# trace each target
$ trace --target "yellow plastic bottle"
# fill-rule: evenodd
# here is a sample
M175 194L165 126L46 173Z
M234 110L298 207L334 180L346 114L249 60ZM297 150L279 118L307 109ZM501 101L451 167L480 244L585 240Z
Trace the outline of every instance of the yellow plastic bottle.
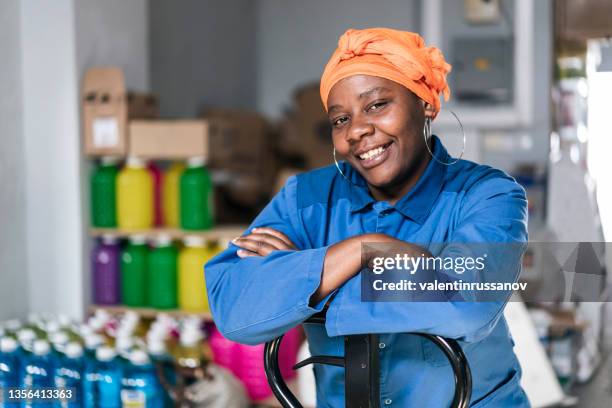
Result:
M181 162L174 162L165 173L163 180L162 194L163 198L163 214L166 226L174 228L178 228L180 219L179 208L180 210L180 192L179 187L180 177L185 168L185 164Z
M143 160L133 157L129 157L125 166L119 173L117 180L117 219L119 227L125 229L146 229L152 227L154 220L154 189L152 176L147 169Z
M179 270L178 274L179 304L180 309L191 312L210 312L204 277L204 265L211 256L211 252L203 238L196 236L187 236L184 240L184 246L179 255Z

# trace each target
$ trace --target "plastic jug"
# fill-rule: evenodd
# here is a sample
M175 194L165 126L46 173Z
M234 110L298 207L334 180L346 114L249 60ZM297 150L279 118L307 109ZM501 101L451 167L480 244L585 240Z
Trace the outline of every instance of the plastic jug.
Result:
M264 344L252 346L239 344L239 371L238 376L245 386L251 400L258 401L270 397L272 393L267 381L264 368ZM295 328L288 331L283 338L279 351L279 365L282 376L287 381L295 378L296 373L292 368L296 361L298 351L299 347L300 335L298 330Z
M113 157L103 157L100 164L96 166L90 178L91 204L91 219L93 227L109 228L113 228L117 226L116 208L116 182L118 171L118 159Z
M177 259L178 253L177 249L172 243L169 237L161 234L154 242L152 251L150 253L148 261L148 274L149 278L147 283L149 304L152 307L160 309L173 309L177 307Z
M162 208L162 194L163 174L160 168L153 162L149 162L147 167L152 177L153 185L153 197L154 219L154 225L159 226L165 225L164 224Z
M203 238L196 236L187 236L184 241L185 246L181 251L179 257L178 285L179 299L179 307L183 310L193 312L202 312L209 311L209 308L204 277L204 264L209 258L209 251Z
M148 250L144 236L135 235L130 238L128 243L121 252L121 295L122 303L128 306L137 307L143 307L147 305L147 293L146 289L147 277L147 266Z
M31 389L42 388L50 388L54 386L54 375L53 371L54 365L50 344L45 340L37 340L33 342L32 353L26 356L21 367L21 383L20 387L26 392ZM22 407L28 407L49 408L53 406L53 402L47 402L28 398L22 401Z
M204 159L200 157L187 159L187 168L180 177L180 212L181 228L188 230L199 230L208 229L213 226L213 207L212 184L211 178L209 172L204 166Z
M153 177L146 167L144 161L134 157L128 158L126 166L119 172L117 179L117 214L119 227L127 229L146 229L152 227L154 220L154 188Z
M63 356L57 360L58 362L55 368L55 376L54 380L55 386L60 390L68 391L75 394L70 398L60 399L58 406L63 408L67 407L72 408L82 407L82 382L84 375L85 363L83 349L79 343L75 342L70 342L65 348Z
M20 374L20 362L18 344L16 340L11 337L2 337L0 340L0 402L1 400L0 406L4 408L17 408L20 404L17 402L8 402L8 389L19 387L20 382L19 378Z
M141 350L135 350L130 355L129 359L130 363L126 369L122 380L121 399L123 407L136 408L159 408L163 407L163 396L161 392L161 384L158 382L155 369L146 353Z
M116 357L115 352L111 347L103 346L97 349L96 356L97 362L95 370L95 376L96 380L95 384L96 394L95 406L101 408L121 408L121 402L120 394L121 390L122 370L120 361Z
M109 235L105 235L97 246L93 250L92 256L93 268L93 296L95 304L106 305L117 305L120 301L120 250L118 242L116 238Z
M240 352L241 348L239 343L234 342L224 337L217 328L214 326L210 328L208 341L213 354L213 361L217 364L226 368L232 372L237 377L239 377L240 371L240 358L241 360Z
M180 162L173 162L164 175L162 187L162 199L163 217L165 225L172 228L178 228L180 224L180 192L179 190L180 178L185 169L184 163Z

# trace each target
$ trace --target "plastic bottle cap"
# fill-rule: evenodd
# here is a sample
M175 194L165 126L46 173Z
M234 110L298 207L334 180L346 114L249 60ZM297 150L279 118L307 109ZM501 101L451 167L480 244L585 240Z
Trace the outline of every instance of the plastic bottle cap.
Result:
M110 361L116 357L116 352L111 347L105 346L100 346L96 351L96 358L97 360L105 362Z
M89 335L84 338L86 347L91 350L96 348L102 344L103 343L103 339L100 335L94 334L90 335Z
M36 336L33 330L29 329L25 328L27 329L21 329L17 334L17 336L20 342L28 342L33 340L37 337Z
M146 237L147 236L138 234L139 235L134 235L130 236L129 240L130 244L135 245L145 245L146 243Z
M156 247L162 247L169 246L172 244L172 240L170 236L166 234L160 234L155 237L153 245Z
M41 316L37 313L29 313L27 319L29 323L34 323L34 324L38 323L41 319Z
M41 339L34 341L32 349L32 351L35 355L40 356L48 354L50 350L50 344L45 340L39 340Z
M127 159L126 163L128 167L136 167L141 168L145 167L146 163L144 159L137 157L133 156L129 156Z
M155 355L160 355L165 353L166 351L166 346L164 342L165 341L157 340L149 340L147 344L147 347L150 354Z
M206 242L205 241L203 237L193 235L189 235L184 238L184 242L185 246L190 247L204 247Z
M102 235L102 242L107 245L113 245L117 243L118 242L118 238L116 236L109 234L106 234Z
M63 331L59 331L59 332L54 333L49 336L50 341L55 345L63 345L67 343L69 339L67 334Z
M0 352L5 353L10 353L14 352L17 348L17 341L11 337L3 337L0 341Z
M147 353L142 350L134 350L130 355L130 362L135 365L145 365L150 363L150 360L147 354Z
M104 165L115 165L119 162L119 158L114 156L105 156L101 158L101 164Z
M94 315L97 318L105 322L109 320L111 317L110 313L107 311L103 309L97 309Z
M130 349L134 344L133 338L131 337L125 337L121 336L123 337L117 337L115 341L116 349L119 351L125 351Z
M193 168L194 167L202 167L204 166L206 162L205 158L201 156L196 156L198 157L191 157L187 159L187 167Z
M201 331L193 328L188 329L183 331L180 336L180 341L181 345L186 346L191 346L196 344L202 340L203 336Z
M82 356L83 354L83 349L81 345L79 343L75 342L71 342L66 345L66 346L64 350L65 355L69 358L78 358Z
M71 325L72 323L71 318L64 314L61 314L57 316L57 321L61 328L62 327L66 327Z
M17 319L13 319L6 321L4 325L7 330L15 332L21 328L21 322Z
M90 326L87 324L81 324L78 329L79 334L83 337L86 337L93 334L95 332L94 331L91 326Z

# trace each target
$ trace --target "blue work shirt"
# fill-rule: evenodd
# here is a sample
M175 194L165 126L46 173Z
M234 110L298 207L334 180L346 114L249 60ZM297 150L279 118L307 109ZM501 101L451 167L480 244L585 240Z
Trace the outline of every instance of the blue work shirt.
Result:
M394 205L373 199L363 178L347 163L340 163L344 176L332 165L289 178L284 187L254 220L247 232L256 227L270 227L287 235L297 247L298 251L275 251L264 257L249 257L242 259L236 255L237 247L233 245L205 264L205 276L209 301L215 322L223 335L239 343L258 344L275 338L322 309L329 296L313 308L308 301L319 286L326 252L330 245L360 234L381 233L412 243L494 242L523 243L527 241L527 202L523 188L502 171L464 160L448 166L431 159L425 171L415 186ZM361 302L360 273L334 292L329 303L326 325L304 324L312 355L344 355L343 335L362 333L379 333L381 407L449 407L454 391L453 374L446 357L432 342L406 332L425 332L458 340L469 362L473 380L471 407L530 407L528 400L519 383L521 370L513 349L513 342L503 315L504 302ZM342 367L315 365L318 407L344 407L344 371ZM515 281L520 271L520 253L506 267L506 281ZM444 164L452 160L438 138L434 137L433 154Z

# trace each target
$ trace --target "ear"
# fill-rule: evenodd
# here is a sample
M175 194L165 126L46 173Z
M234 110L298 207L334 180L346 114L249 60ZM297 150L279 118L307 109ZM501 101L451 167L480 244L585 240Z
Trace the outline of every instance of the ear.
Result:
M427 118L433 119L434 115L435 115L435 111L432 105L426 102L423 102L424 106L425 116Z

